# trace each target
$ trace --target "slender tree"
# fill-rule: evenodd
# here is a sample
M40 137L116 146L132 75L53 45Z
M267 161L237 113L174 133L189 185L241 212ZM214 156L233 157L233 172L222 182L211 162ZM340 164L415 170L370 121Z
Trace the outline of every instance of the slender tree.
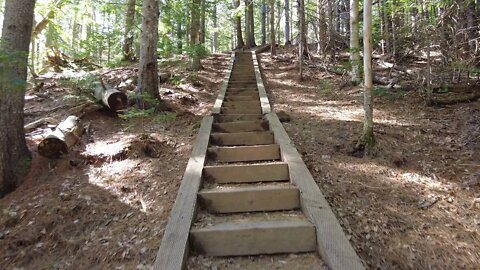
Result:
M253 0L245 0L246 8L246 36L246 47L248 48L252 48L256 46L254 31L254 11Z
M35 0L5 0L4 19L0 48L0 92L0 125L2 128L0 131L0 196L1 196L13 190L21 184L29 168L31 156L26 144L24 129L24 121L23 117L24 101L27 73L27 69L29 46L32 34Z
M373 105L372 94L373 82L372 59L372 0L364 0L363 19L363 34L364 56L364 113L365 111L363 130L362 135L356 148L365 148L367 151L374 145L375 141L373 129Z
M135 12L136 0L127 0L127 6L125 14L125 29L124 33L123 54L123 59L126 61L133 61L134 57L133 47L134 33Z
M359 47L359 31L358 8L358 0L350 0L350 59L352 67L351 76L351 82L356 85L360 82L359 75L360 56Z
M276 49L275 30L275 16L274 12L275 8L275 0L270 0L270 36L271 50L271 54L272 58L275 54L276 56Z
M285 45L289 45L291 44L290 37L290 5L289 0L285 0L285 8L284 6L285 14L285 25L284 32L285 30L284 37L284 41Z
M199 52L199 48L201 45L201 35L200 31L201 25L201 10L202 0L193 0L193 6L191 12L191 23L190 42L193 52L192 62L191 67L192 70L196 71L201 69L201 65Z
M218 21L217 14L217 3L213 3L212 20L213 18L213 43L212 41L213 50L212 50L214 53L218 51L218 24L217 19Z
M261 44L264 45L266 44L266 25L267 9L266 5L265 0L262 0L261 13L261 29L262 33Z
M136 91L139 98L138 106L142 108L149 107L144 98L146 94L154 98L159 99L158 83L159 85L158 74L157 49L158 35L159 9L159 4L158 0L144 0L142 8L142 26L140 55L140 59L138 75L138 83Z

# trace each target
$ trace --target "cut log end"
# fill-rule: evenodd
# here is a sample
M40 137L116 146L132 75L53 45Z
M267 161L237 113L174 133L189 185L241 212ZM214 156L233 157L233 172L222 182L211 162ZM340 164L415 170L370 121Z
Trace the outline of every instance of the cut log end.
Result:
M48 137L43 140L42 140L38 146L38 150L39 154L45 157L53 159L60 158L62 154L67 154L68 152L68 147L66 143L62 140L56 137Z
M122 92L114 92L108 96L107 102L108 104L107 105L111 110L116 111L123 110L127 108L128 106L128 100L126 94Z

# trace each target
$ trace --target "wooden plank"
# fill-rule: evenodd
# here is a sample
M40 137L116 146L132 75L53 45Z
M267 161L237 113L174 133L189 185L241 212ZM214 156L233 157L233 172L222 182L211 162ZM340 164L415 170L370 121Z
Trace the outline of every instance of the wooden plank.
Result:
M259 100L259 96L258 95L244 96L240 96L230 95L225 97L224 101L254 101Z
M266 114L271 112L272 111L270 105L267 94L266 93L265 88L261 74L259 66L259 63L257 59L256 52L252 50L252 56L254 64L256 78L257 84L257 88L259 92L260 100L263 114Z
M233 70L235 55L236 54L232 52L231 59L229 66L228 71L225 76L220 89L219 93L212 109L212 114L218 114L220 113L222 104L225 97L225 93L227 89L229 81L230 78Z
M179 270L183 269L188 253L188 236L193 219L195 215L197 204L197 193L201 184L202 174L204 164L213 120L213 116L207 116L202 121L193 149L180 185L174 205L159 248L153 268L157 270Z
M226 108L222 107L221 109L221 113L224 114L243 114L241 113L250 114L260 114L262 113L262 109L259 105L257 108Z
M190 233L192 240L192 247L199 253L211 256L236 256L265 254L288 253L310 252L316 250L315 235L315 229L313 225L305 220L287 220L283 221L260 221L253 223L223 223L203 228L193 229Z
M269 126L268 122L264 120L259 120L261 121L256 120L258 121L242 121L223 123L214 123L213 126L213 131L218 132L226 133L247 132L265 131L268 130Z
M260 107L260 101L258 100L254 100L256 101L224 101L223 106L223 107L227 108L246 107Z
M221 162L232 162L255 161L280 160L280 150L278 145L274 144L274 145L249 146L227 147L213 147L208 149L208 158L212 158L210 159Z
M203 189L198 193L201 204L211 213L234 213L247 212L270 211L292 210L300 208L299 193L297 188L291 185L253 185L255 186L227 188L222 187L207 190Z
M331 269L365 269L360 259L345 235L338 221L315 181L309 171L287 134L275 113L269 113L266 116L269 121L271 130L273 130L275 135L275 141L280 145L282 154L282 160L288 163L291 181L299 188L301 195L301 204L302 210L309 219L315 226L317 230L317 244L319 248L319 253Z
M212 180L217 183L245 183L258 182L281 181L289 181L289 176L288 165L285 163L271 163L267 164L260 164L238 165L207 166L204 167L203 174L205 179Z
M264 132L249 132L227 133L219 133L211 134L211 138L210 140L211 144L219 146L233 146L252 145L273 144L274 142L273 132L266 131Z
M226 122L245 121L252 121L261 120L263 119L263 115L261 114L240 114L236 115L215 115L214 118L215 122L222 123Z

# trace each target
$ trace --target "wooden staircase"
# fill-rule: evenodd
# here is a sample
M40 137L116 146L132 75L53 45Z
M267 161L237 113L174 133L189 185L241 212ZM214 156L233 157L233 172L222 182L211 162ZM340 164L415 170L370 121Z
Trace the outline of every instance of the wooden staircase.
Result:
M300 168L301 173L309 176L307 186L291 178L291 169L298 171L295 161L289 161L292 147L284 130L275 114L271 113L255 54L249 52L234 54L230 72L226 78L212 111L213 115L204 119L185 174L155 262L154 269L183 269L188 251L207 256L235 256L292 253L318 252L332 269L363 269L362 264L346 239L339 225L310 174L304 167ZM332 231L335 237L343 237L339 243L321 244L325 232ZM333 219L333 227L329 225L322 229L318 224L322 218ZM308 189L318 192L318 202L311 204ZM317 207L328 207L327 212L315 212ZM332 257L331 252L338 252Z

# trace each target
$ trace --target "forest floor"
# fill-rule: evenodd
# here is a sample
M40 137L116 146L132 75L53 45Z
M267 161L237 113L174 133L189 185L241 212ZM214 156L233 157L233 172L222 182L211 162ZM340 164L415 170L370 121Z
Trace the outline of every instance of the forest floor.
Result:
M204 69L197 74L187 71L188 60L184 58L163 62L159 68L172 74L169 82L161 85L161 96L175 111L165 113L122 119L104 109L87 109L82 118L87 130L79 145L75 146L69 154L58 160L48 160L37 155L35 147L45 126L39 127L28 134L27 139L34 154L32 170L26 182L14 192L0 199L0 269L149 269L155 259L165 227L203 115L209 114L230 59L230 54L218 54L203 60ZM64 74L49 74L41 90L28 91L25 111L27 124L46 117L55 122L60 121L77 108L83 97L78 95L78 80L61 78ZM103 77L106 81L125 90L134 90L135 66L102 70Z
M268 53L261 56L267 90L274 110L288 112L292 121L283 124L336 214L358 253L370 269L475 269L480 263L480 101L441 107L426 107L417 91L378 91L375 100L375 134L378 142L370 157L358 157L350 151L361 130L363 113L361 88L348 86L341 76L327 73L320 67L306 65L305 80L299 83L293 53L285 52L272 60ZM209 114L228 64L230 54L220 54L203 60L204 69L196 75L186 70L187 60L182 58L163 62L160 69L174 75L169 82L161 85L161 96L175 110L167 113L123 119L104 110L87 110L83 118L87 131L80 143L65 157L51 162L35 154L39 136L48 127L42 126L29 132L27 139L34 155L32 170L26 183L0 201L0 269L149 269L155 258L202 116ZM51 74L40 91L27 91L26 124L49 116L53 126L73 111L78 111L80 99L76 83ZM135 71L133 66L102 71L105 81L124 90L133 90Z
M333 209L358 254L370 269L477 269L480 264L480 101L440 107L426 107L417 90L392 90L376 91L374 110L375 134L377 143L369 158L360 156L352 151L362 129L363 109L363 93L361 88L348 86L348 78L326 72L321 68L306 64L304 81L299 82L298 68L294 64L295 54L282 51L272 59L269 54L263 54L261 58L267 91L275 112L283 111L291 115L291 121L283 124Z

